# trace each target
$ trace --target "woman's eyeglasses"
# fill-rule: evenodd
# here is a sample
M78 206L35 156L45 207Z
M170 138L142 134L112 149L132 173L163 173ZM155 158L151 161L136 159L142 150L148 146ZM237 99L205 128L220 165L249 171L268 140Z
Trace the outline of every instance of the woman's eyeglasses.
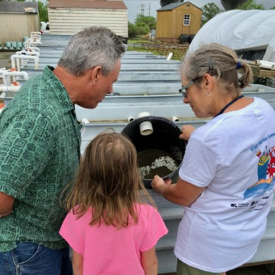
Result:
M190 81L184 86L183 85L181 89L179 89L179 91L183 96L184 97L186 98L187 96L188 91L186 89L190 87L192 85L196 83L197 81L198 80L202 78L202 76L198 77L197 77Z
M195 83L192 79L191 81L190 81L185 85L181 87L183 88L179 89L179 91L183 96L184 97L186 98L187 96L188 91L186 89L188 88Z

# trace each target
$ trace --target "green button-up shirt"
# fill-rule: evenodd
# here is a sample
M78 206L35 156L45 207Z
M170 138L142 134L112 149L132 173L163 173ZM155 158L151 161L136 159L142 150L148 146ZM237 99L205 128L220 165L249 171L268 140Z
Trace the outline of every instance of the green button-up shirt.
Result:
M0 191L5 193L15 198L13 209L11 214L0 219L0 251L9 251L16 247L16 241L28 241L41 244L53 249L61 249L67 245L59 234L59 230L66 213L60 203L60 198L63 190L72 180L79 163L80 153L80 125L76 118L74 107L64 87L52 72L53 68L45 67L43 74L32 78L24 84L10 104L6 106L0 117Z

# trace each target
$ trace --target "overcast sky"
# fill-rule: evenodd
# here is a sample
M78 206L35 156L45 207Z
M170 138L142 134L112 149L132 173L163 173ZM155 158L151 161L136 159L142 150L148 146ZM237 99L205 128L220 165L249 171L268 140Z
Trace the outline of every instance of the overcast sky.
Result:
M160 4L160 0L124 0L124 2L128 9L128 18L130 22L134 23L134 21L138 14L142 13L141 10L143 10L143 14L146 16L154 16L156 19L156 10L161 8ZM224 8L223 7L220 0L212 0L208 1L202 0L188 0L188 1L201 8L203 6L208 3L212 2L219 6L222 10ZM257 5L258 4L263 4L266 9L268 9L275 6L275 0L256 0Z

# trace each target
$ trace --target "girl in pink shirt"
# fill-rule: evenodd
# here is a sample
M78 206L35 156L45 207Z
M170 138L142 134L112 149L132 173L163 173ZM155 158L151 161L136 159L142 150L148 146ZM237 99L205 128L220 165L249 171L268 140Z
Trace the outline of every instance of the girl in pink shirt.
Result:
M105 133L99 135L90 142L86 149L85 154L78 171L74 185L67 198L67 209L71 209L64 221L60 230L60 234L69 244L73 250L73 256L72 260L74 275L97 275L101 274L124 275L158 275L158 266L155 248L157 241L168 232L163 220L157 210L146 202L154 204L142 182L138 167L136 150L132 143L123 135L115 133Z

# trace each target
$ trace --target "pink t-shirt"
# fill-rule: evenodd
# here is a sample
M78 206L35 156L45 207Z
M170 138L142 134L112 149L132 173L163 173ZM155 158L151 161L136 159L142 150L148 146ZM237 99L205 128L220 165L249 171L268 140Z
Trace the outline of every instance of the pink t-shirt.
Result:
M163 235L167 234L168 231L159 213L154 207L147 205L139 205L139 217L138 224L129 226L118 230L112 226L105 226L104 224L93 226L89 225L92 214L90 210L83 216L79 220L70 210L64 221L60 230L60 234L69 244L75 251L83 256L83 275L98 275L102 274L106 275L110 274L115 275L144 275L144 271L141 264L141 252L149 250L154 246Z

